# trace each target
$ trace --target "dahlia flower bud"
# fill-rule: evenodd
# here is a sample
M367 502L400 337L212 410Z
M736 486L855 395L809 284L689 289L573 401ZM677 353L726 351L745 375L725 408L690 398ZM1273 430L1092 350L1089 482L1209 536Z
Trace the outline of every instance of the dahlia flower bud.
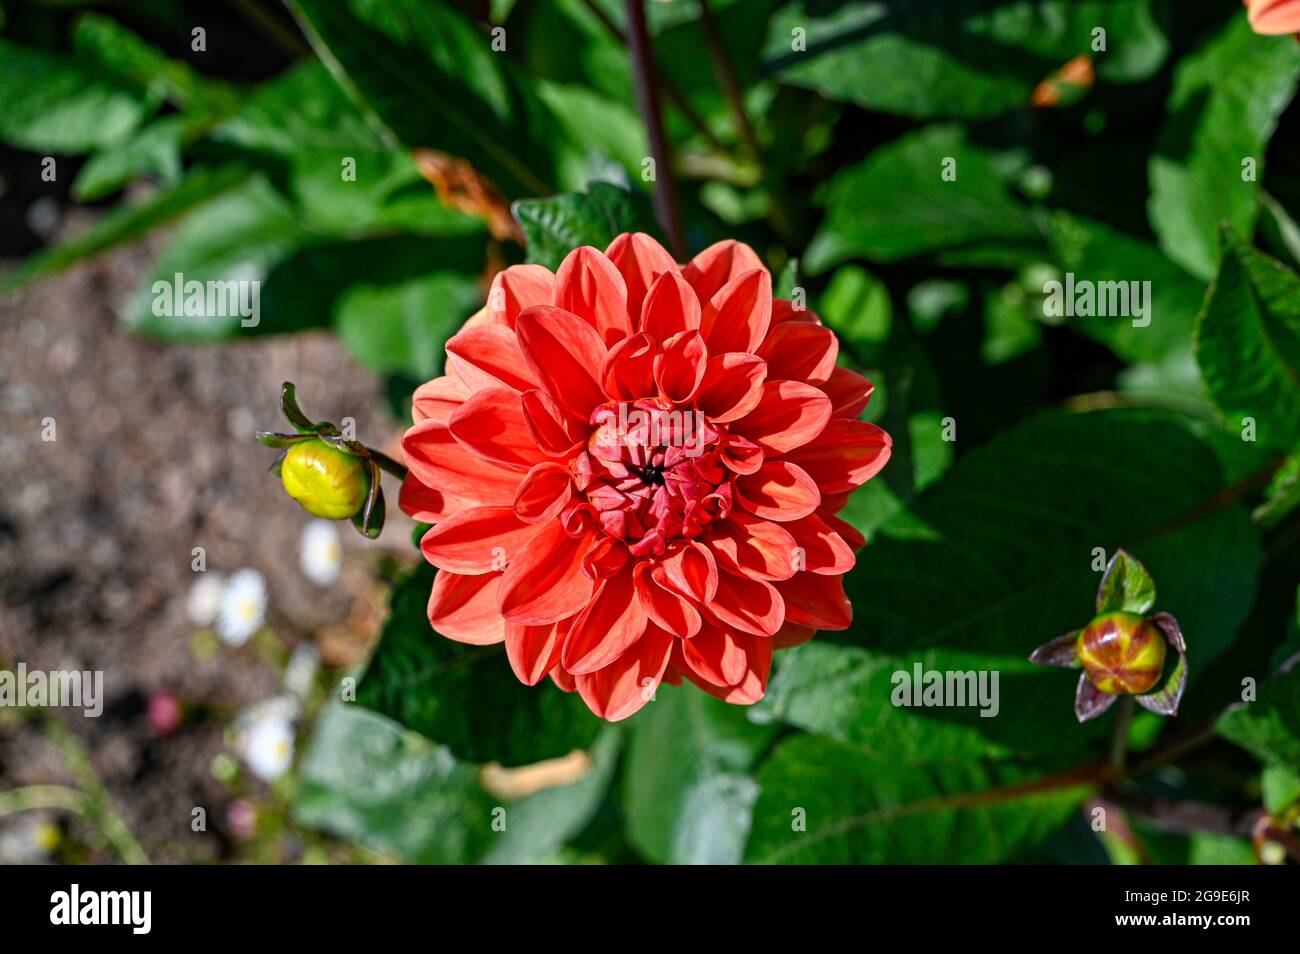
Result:
M417 388L403 448L410 471L401 493L401 507L417 521L434 525L420 541L424 557L439 569L428 606L431 626L444 637L479 645L503 643L516 677L532 686L548 675L564 691L576 691L597 716L615 722L649 703L662 680L677 685L685 679L727 702L749 704L763 696L774 650L808 640L817 629L845 630L853 613L842 583L864 538L837 515L853 492L883 468L892 449L889 434L859 418L873 390L868 380L837 364L838 338L814 314L773 296L771 274L749 246L721 241L681 266L652 237L623 233L603 251L588 246L573 250L554 273L536 264L509 267L495 277L485 308L447 342L446 374Z
M358 530L368 537L378 537L384 521L384 501L379 475L381 468L403 479L407 476L406 469L385 455L357 441L345 438L333 423L312 421L298 408L293 383L284 383L281 394L281 411L286 420L296 428L296 434L258 432L257 437L262 444L284 450L270 470L279 477L286 491L308 512L326 519L351 519Z
M1124 550L1119 550L1109 563L1098 590L1095 618L1081 630L1072 631L1039 647L1029 656L1032 663L1083 669L1076 692L1075 712L1080 722L1103 715L1119 695L1133 695L1141 706L1160 715L1175 715L1185 686L1187 670L1185 642L1176 619L1166 612L1144 615L1155 603L1155 584L1144 566ZM1166 677L1165 671L1169 648L1176 652L1176 661Z
M316 516L331 520L350 518L362 508L369 491L369 469L363 460L317 439L312 439L294 444L289 448L280 464L280 475L285 491L306 510Z

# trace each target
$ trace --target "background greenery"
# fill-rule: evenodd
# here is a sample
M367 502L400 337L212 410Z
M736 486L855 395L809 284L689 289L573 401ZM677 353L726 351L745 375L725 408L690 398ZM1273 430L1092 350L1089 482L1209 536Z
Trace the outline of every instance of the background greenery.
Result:
M1255 861L1249 834L1261 810L1293 836L1300 790L1300 675L1282 665L1300 651L1300 227L1300 112L1291 106L1300 72L1300 43L1254 35L1234 0L928 0L924 3L677 0L647 5L673 159L656 177L677 182L689 254L724 236L748 241L842 338L841 359L878 383L868 415L895 435L892 464L853 499L846 515L871 539L849 579L854 628L778 655L767 699L748 710L672 687L628 723L606 727L557 689L519 686L501 655L431 637L423 609L433 570L422 566L397 585L383 637L352 702L326 707L300 764L296 821L417 861L605 860L752 862ZM204 9L170 1L25 5L0 0L0 142L73 170L72 197L105 209L96 225L0 276L3 293L165 225L172 228L156 277L263 279L262 325L155 318L148 281L120 318L139 333L193 342L330 325L361 364L390 379L395 408L442 365L443 342L480 303L491 271L526 258L553 267L568 249L653 224L623 4L588 0L299 0L235 3L255 37L242 52L228 35L191 48ZM1032 648L1087 621L1098 577L1093 552L1122 546L1146 563L1187 638L1192 678L1178 719L1135 718L1128 769L1113 773L1104 761L1114 716L1080 727L1071 711L1075 674L1029 666ZM919 662L931 669L998 669L1001 714L890 706L891 673ZM1043 283L1071 271L1080 279L1151 281L1154 321L1044 317ZM592 768L576 782L508 799L480 768L559 758L586 748ZM421 174L418 149L464 159L491 187L453 208ZM1094 834L1086 808L1099 799L1128 823ZM1069 82L1056 71L1080 54L1092 57L1096 82ZM1240 706L1244 678L1258 683L1258 700ZM956 159L956 180L939 177L944 159Z

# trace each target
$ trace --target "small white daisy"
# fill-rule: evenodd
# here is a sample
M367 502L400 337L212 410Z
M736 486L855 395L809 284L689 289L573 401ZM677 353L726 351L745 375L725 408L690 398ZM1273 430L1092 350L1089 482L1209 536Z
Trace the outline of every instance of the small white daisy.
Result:
M333 584L339 575L342 559L341 539L335 522L318 518L307 523L302 532L300 543L300 566L304 574L314 583L323 587Z
M255 776L270 783L284 774L291 765L294 751L294 736L293 721L299 711L298 701L290 696L281 696L246 707L235 720L233 749Z
M224 576L217 572L203 572L198 574L187 599L187 612L192 622L199 627L209 627L213 625L220 611L226 582Z
M261 573L253 569L242 569L231 575L222 595L220 611L216 623L216 632L220 639L229 646L240 647L263 626L267 604L267 591L265 581Z

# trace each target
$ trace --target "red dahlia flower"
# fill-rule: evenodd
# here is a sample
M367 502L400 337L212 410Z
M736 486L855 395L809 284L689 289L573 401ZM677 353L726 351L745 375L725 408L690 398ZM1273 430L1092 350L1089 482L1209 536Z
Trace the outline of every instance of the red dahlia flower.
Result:
M662 679L677 685L683 676L725 701L751 704L764 694L773 649L804 643L817 629L844 630L852 619L842 580L864 538L836 515L852 492L885 466L892 442L882 429L857 419L873 390L867 379L836 365L838 339L815 316L772 296L771 276L750 247L731 241L715 244L683 267L646 234L623 234L604 251L578 247L554 273L535 264L510 267L496 277L487 304L447 344L447 374L418 387L413 400L414 425L402 440L409 471L400 506L417 520L436 524L422 539L422 553L439 570L427 610L434 629L452 639L477 645L503 642L517 677L531 686L548 674L565 691L577 690L594 713L613 722L644 706Z

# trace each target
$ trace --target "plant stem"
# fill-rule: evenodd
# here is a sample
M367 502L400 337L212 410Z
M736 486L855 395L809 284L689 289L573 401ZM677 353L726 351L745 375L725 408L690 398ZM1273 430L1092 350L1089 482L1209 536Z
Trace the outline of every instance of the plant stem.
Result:
M728 150L680 92L666 78L658 77L659 89L688 122L709 144L713 149L720 153L726 153ZM629 45L627 35L609 17L594 0L584 0L584 4L596 20L620 43L625 46Z
M637 102L646 128L655 168L655 185L654 196L657 218L665 231L674 254L680 260L686 256L675 180L671 165L670 147L664 128L652 48L642 0L625 0L628 28L628 44L632 61Z
M1125 695L1119 700L1114 728L1111 740L1109 760L1109 770L1113 775L1118 776L1124 772L1126 760L1129 730L1134 710L1135 704L1132 696Z

